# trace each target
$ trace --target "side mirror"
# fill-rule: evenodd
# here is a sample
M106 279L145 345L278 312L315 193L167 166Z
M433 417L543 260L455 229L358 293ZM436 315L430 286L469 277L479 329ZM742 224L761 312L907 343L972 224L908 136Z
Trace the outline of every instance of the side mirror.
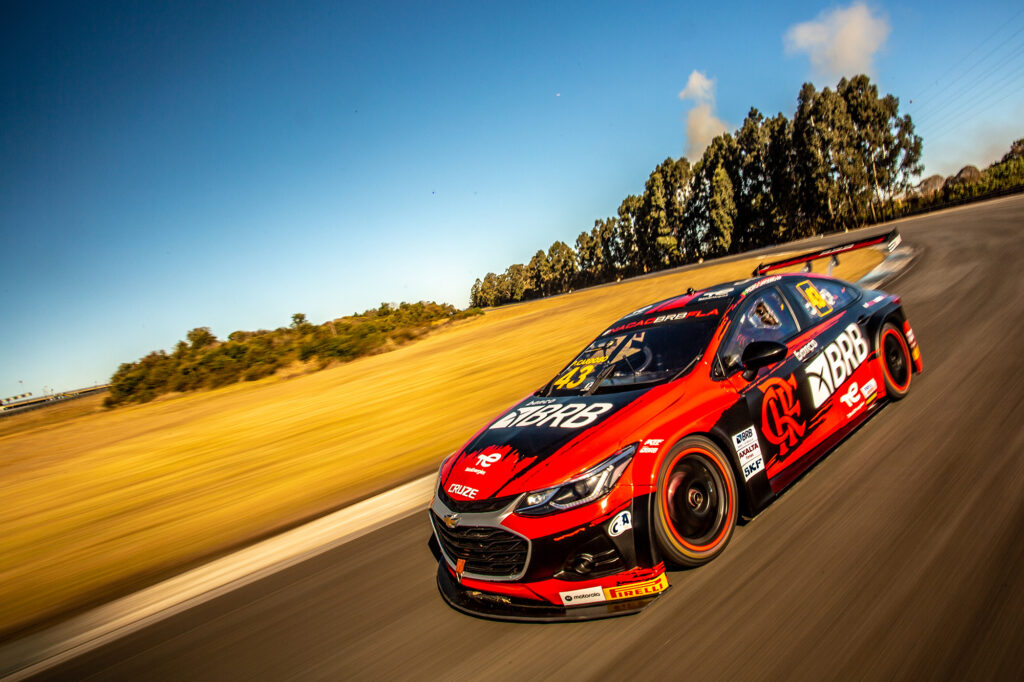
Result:
M744 348L741 359L741 364L744 371L742 375L745 380L750 381L754 379L761 368L782 361L788 353L787 345L774 341L753 341Z

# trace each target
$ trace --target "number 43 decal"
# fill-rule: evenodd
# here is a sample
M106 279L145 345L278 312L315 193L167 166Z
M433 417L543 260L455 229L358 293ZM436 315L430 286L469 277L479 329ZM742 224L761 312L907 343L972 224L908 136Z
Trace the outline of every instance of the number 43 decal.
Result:
M584 365L582 366L572 367L553 383L553 387L561 390L576 388L586 380L594 371L594 365Z

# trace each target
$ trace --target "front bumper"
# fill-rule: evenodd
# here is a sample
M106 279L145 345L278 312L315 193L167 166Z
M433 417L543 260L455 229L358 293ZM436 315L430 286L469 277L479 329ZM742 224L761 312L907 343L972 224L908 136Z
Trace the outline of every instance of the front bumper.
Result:
M637 598L603 602L571 607L561 606L468 588L459 584L442 561L438 566L437 583L440 592L445 601L454 608L470 615L496 620L523 622L562 622L592 620L633 614L645 609L665 591Z
M437 542L439 563L437 582L443 598L457 610L486 618L521 621L568 621L601 618L634 613L646 607L669 586L662 561L650 553L649 526L649 493L622 485L600 502L544 517L520 517L513 513L517 499L503 504L500 509L467 512L454 510L436 495L428 512Z

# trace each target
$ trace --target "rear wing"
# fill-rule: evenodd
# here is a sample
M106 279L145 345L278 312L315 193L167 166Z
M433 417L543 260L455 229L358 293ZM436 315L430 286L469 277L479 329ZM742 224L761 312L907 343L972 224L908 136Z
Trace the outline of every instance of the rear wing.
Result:
M861 239L814 252L809 252L771 263L758 265L753 272L753 276L762 276L774 270L790 267L806 262L805 270L810 271L812 261L823 258L831 257L828 269L830 275L832 268L839 263L838 254L854 250L873 246L886 245L887 250L891 253L901 244L902 239L897 229L893 228L889 233Z

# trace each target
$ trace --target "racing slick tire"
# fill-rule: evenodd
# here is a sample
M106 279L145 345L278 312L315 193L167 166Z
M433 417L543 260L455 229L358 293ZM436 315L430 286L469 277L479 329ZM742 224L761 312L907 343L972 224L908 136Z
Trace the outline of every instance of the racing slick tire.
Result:
M881 367L887 395L891 400L899 400L906 396L909 390L913 373L910 350L904 334L891 322L887 322L883 325L879 338L879 343Z
M661 463L658 474L655 500L654 527L657 544L667 562L682 567L694 567L706 563L720 554L730 540L737 520L738 498L737 484L728 459L712 441L702 436L688 436L675 445Z

